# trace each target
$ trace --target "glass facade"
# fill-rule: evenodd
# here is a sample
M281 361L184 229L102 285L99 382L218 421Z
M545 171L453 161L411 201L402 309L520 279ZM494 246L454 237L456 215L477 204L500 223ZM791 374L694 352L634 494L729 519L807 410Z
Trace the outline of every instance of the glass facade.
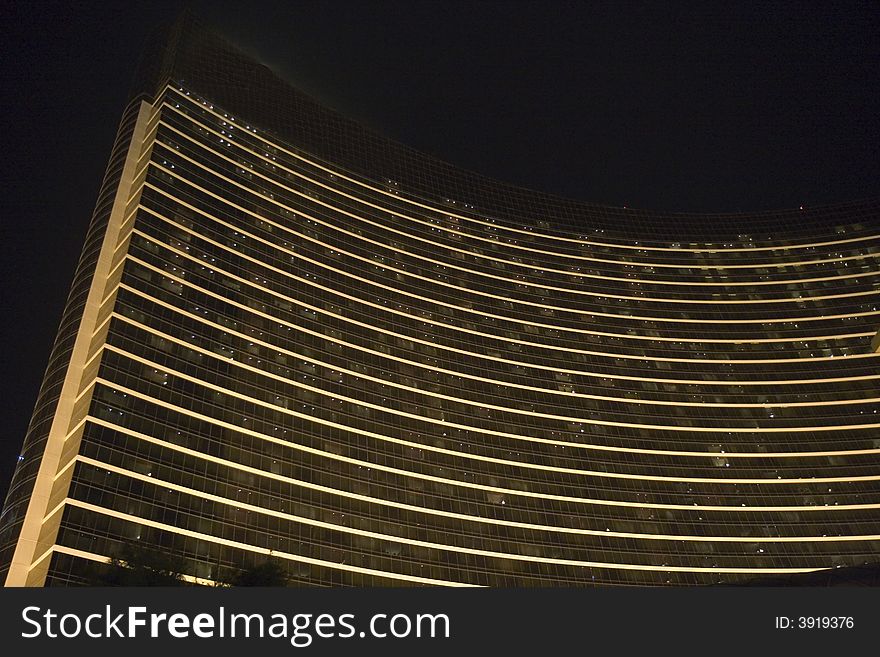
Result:
M276 557L293 585L710 585L874 562L880 554L880 356L872 345L879 318L880 202L736 215L686 215L600 207L514 187L455 168L385 139L315 103L186 18L147 53L122 127L38 405L0 522L0 561L7 584L62 585L85 583L91 568L134 542L180 554L193 581L223 580L235 569Z

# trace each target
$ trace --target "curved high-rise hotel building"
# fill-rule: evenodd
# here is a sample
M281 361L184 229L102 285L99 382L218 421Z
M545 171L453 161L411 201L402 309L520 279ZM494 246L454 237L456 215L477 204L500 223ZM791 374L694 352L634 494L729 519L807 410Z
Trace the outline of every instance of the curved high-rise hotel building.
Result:
M748 214L696 215L603 207L510 186L422 155L322 107L187 18L149 48L123 120L0 524L0 573L7 585L64 585L88 582L89 573L133 543L182 556L189 580L210 583L272 556L299 585L696 585L750 580L876 562L880 553L880 360L875 336L880 322L880 200Z

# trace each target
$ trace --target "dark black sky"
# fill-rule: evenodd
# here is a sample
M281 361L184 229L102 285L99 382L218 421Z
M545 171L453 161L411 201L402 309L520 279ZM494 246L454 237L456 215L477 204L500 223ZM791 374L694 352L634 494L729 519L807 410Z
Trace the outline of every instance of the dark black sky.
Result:
M665 210L720 211L769 209L851 200L880 194L880 93L880 12L876 3L681 3L647 2L557 3L275 2L215 0L189 3L193 9L247 51L325 103L408 144L462 166L515 183L599 203ZM174 17L182 2L6 2L0 11L2 62L2 287L2 426L0 430L0 496L4 494L43 373L139 51L149 31Z

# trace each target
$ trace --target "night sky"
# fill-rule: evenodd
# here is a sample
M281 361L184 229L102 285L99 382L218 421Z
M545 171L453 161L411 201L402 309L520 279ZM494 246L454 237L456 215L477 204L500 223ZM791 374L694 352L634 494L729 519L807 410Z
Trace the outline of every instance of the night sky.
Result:
M853 200L880 195L880 92L880 12L876 3L739 4L636 2L570 3L266 2L189 2L194 11L246 51L322 102L407 144L464 167L517 184L603 204L664 210L711 211L766 210ZM133 2L121 3L7 2L2 5L2 210L2 427L0 431L0 501L5 492L30 416L140 50L150 30L174 18L183 2Z

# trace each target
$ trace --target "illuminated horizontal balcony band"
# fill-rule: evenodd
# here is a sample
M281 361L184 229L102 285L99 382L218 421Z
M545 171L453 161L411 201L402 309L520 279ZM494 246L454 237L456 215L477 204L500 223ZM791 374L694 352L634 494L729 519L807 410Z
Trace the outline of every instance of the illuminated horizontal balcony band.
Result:
M695 340L685 337L648 336L611 333L544 324L506 317L469 309L463 309L484 317L491 317L514 323L545 328L560 332L578 333L622 339L689 344L725 343L729 344L804 343L798 350L806 350L809 342L873 337L874 332L822 335L811 335L763 339L759 338L739 337L731 339L707 339ZM492 339L518 343L542 348L575 351L566 347L518 340L497 334L484 333L442 322L420 315L413 315L395 308L371 302L319 284L312 280L300 277L219 243L209 237L181 228L184 231L238 258L246 259L264 268L301 283L391 314L399 315L419 324L430 324L454 331L471 333ZM149 234L139 230L133 231L154 247L173 251L176 257L183 257L210 271L255 288L293 304L347 321L357 323L352 319L306 303L279 293L253 280L242 278L218 266L213 258L209 262L188 253L189 245L182 250L179 245L169 245L164 242L165 236ZM372 282L326 266L332 274L355 278L360 282L395 292L395 288ZM157 212L144 208L146 212L165 221L171 222ZM408 293L401 293L431 303L431 299ZM457 309L459 307L439 302L437 304ZM734 359L729 362L751 362L744 359ZM644 355L645 360L655 360L653 356ZM298 256L299 260L312 261L304 256ZM774 359L778 361L786 361L795 359ZM182 273L188 271L180 265ZM130 256L141 263L138 257ZM173 272L166 272L169 277Z
M150 157L152 151L156 144L161 143L157 139L157 134L159 129L162 124L161 117L161 112L155 104L152 108L153 114L149 121L145 131L144 136L139 145L138 152L142 153L136 159L134 168L135 170L131 178L134 184L130 185L130 191L136 187L135 183L143 174L144 168L142 164L146 158Z
M589 310L582 310L521 301L516 299L506 299L512 303L573 314L637 321L647 321L671 323L726 324L762 324L825 321L871 316L880 316L880 311L834 315L784 318L738 319L729 320L682 318L671 318L658 316L620 315ZM291 256L349 278L402 295L418 299L467 313L519 323L563 329L555 325L545 325L458 306L422 296L348 273L303 255L290 249L286 256ZM245 229L220 219L164 190L160 189L148 181L143 186L219 224L227 227L282 252L282 247L249 232ZM154 209L141 205L142 209L188 233L197 235L202 239L211 239L182 225ZM224 200L229 205L275 227L286 230L283 226L243 208ZM429 279L406 272L407 276L434 284L435 280ZM374 261L358 256L353 256L373 267L381 266ZM309 237L302 238L327 248L336 248ZM194 188L219 200L223 199L192 184ZM498 297L483 293L494 300ZM269 266L256 259L263 266ZM316 282L310 281L312 285L317 286Z
M567 398L581 398L637 405L650 405L695 407L758 408L819 407L823 406L863 404L880 402L880 398L857 398L827 401L736 403L676 401L594 395L512 383L501 380L478 376L405 360L386 354L382 354L387 358L413 365L423 369L512 389L545 393ZM307 356L252 336L244 334L201 317L193 313L181 312L184 316L219 331L233 335L245 342L259 345L298 360L329 369L356 378L399 389L417 396L422 395L485 408L496 408L478 401L464 399L410 386ZM178 338L134 320L115 310L109 317L138 328L146 332L212 358L225 358L216 352ZM293 380L262 369L253 367L235 359L237 365L273 379L289 383ZM879 450L838 452L832 454L851 453L880 453L880 449ZM753 456L769 457L775 454L757 453ZM645 453L672 453L649 450ZM820 452L815 455L831 455L832 453ZM376 355L381 352L369 352ZM497 407L513 411L505 407Z
M253 511L253 505L244 504L237 508L233 500L227 495L228 503L210 498L204 499L204 506L215 508L215 513L226 514L236 517L230 525L240 532L260 532L262 523L274 521L289 528L287 536L276 533L267 537L269 541L298 540L289 536L303 530L308 533L310 527L322 530L326 533L334 532L337 538L360 546L362 552L383 558L381 550L384 545L412 546L412 552L422 552L419 558L410 553L400 557L400 563L407 565L419 565L431 563L443 563L442 558L436 551L463 552L493 558L504 559L504 555L526 555L526 559L544 563L552 563L554 559L564 558L572 562L595 558L589 551L585 552L584 547L576 544L576 540L569 539L565 547L558 545L540 545L536 541L523 546L529 549L519 551L520 546L510 547L505 544L511 541L495 538L491 546L485 546L475 542L474 536L453 531L438 536L438 528L425 528L432 534L430 537L417 534L419 538L397 541L392 540L397 533L397 528L383 529L379 535L366 529L350 531L346 531L347 524L335 525L331 522L327 525L305 522L306 527L300 528L296 519L290 519ZM715 550L722 548L724 553L712 557L716 566L741 567L742 561L746 561L746 567L757 565L749 556L736 552L745 548L745 550L770 553L777 552L780 556L766 554L760 563L766 567L782 566L787 567L793 564L816 567L817 556L797 554L798 545L790 545L756 544L748 547L723 542L715 544ZM615 547L606 549L610 554L603 554L604 560L627 565L634 562L640 565L646 562L655 564L661 560L657 552L668 558L672 563L657 564L663 567L670 565L688 567L709 559L707 555L693 555L701 546L693 544L676 546L676 551L684 547L689 548L693 556L689 559L681 554L671 552L672 545L642 542L635 544L641 549L635 550ZM219 530L201 526L200 520L211 520L207 513L192 512L188 510L179 510L186 520L173 522L178 526L191 527L213 534ZM816 547L844 549L851 553L870 550L870 541L849 541ZM128 511L137 515L162 519L163 512L162 505L153 504L141 497L138 501L149 506L145 511ZM309 545L314 550L319 550L323 547L331 549L338 548L326 539L313 543L302 540L301 544ZM396 559L389 562L386 558L386 565L377 567L413 572L399 566ZM618 541L602 539L603 543L632 545L634 541L623 539ZM122 503L108 504L108 507L125 508L123 499ZM96 473L100 471L98 465L86 469ZM115 472L106 472L122 478L126 475ZM191 497L191 493L168 490L174 492ZM253 543L264 543L253 539L241 539ZM489 568L494 571L497 566L493 563ZM429 550L433 552L429 558L425 553ZM759 545L767 549L754 550ZM377 541L384 541L383 545L376 545ZM455 536L460 541L452 541ZM861 542L869 545L857 545ZM144 481L145 487L150 482ZM566 537L558 537L564 541ZM484 553L472 552L478 550Z
M718 358L712 359L660 357L576 349L534 343L503 336L481 333L463 328L459 331L490 338L498 341L535 347L563 353L574 353L625 360L660 362L742 364L808 362L873 358L880 356L877 352L849 354L838 356L829 356L775 359L740 359L730 360ZM181 285L241 309L248 313L263 317L298 330L306 331L306 328L240 303L230 298L221 296L169 271L153 265L127 253L126 259ZM486 358L480 354L404 334L377 328L369 324L328 311L270 290L263 290L268 294L309 309L314 312L333 317L347 323L437 349L469 355L478 358ZM520 361L494 358L494 360L506 362L516 365L526 365ZM239 279L258 289L264 289L251 282ZM327 338L323 333L310 333ZM125 289L135 289L125 285Z
M143 172L143 168L141 165L145 157L148 157L152 149L157 142L156 137L162 118L162 101L158 99L150 106L149 111L150 115L144 130L143 137L137 145L133 144L129 148L136 148L135 153L141 153L135 158L134 171L131 180L136 181Z
M98 469L102 468L111 469L118 474L126 476L129 471L122 468L116 468L113 466L106 467L102 462L98 461L96 462L91 459L88 459L90 465ZM228 505L251 511L252 510L259 514L262 510L258 507L254 507L251 505L236 503L235 500L230 500L226 497ZM335 525L331 523L325 528L333 530L345 531L344 529L340 530L340 525ZM165 482L153 478L149 480L158 485L163 485ZM392 536L380 535L375 538L384 538L387 540L391 540ZM598 531L600 532L595 532L595 535L610 535L610 533ZM786 540L782 542L800 542L801 539L796 539L793 541ZM186 489L180 486L182 493L193 489ZM821 541L828 541L830 537L821 537ZM442 547L439 549L457 549L453 547ZM678 540L673 538L664 538L660 540ZM844 540L850 541L853 540L861 540L863 539L853 539L845 538ZM738 537L730 537L732 538L736 538L736 542L742 542ZM747 540L743 542L768 542L766 541L749 541ZM139 479L145 475L135 475L135 477ZM872 540L872 537L866 537L864 540ZM420 542L414 542L410 544L419 545ZM698 540L704 540L700 537L694 537ZM408 542L405 538L400 542ZM354 530L355 533L360 533L359 530ZM145 479L142 480L146 483L150 483ZM649 541L652 536L654 535L649 535ZM771 538L769 542L774 542ZM687 540L688 536L683 538ZM627 535L623 534L624 538ZM322 522L321 526L324 526ZM784 537L787 539L790 537Z
M467 256L502 263L506 266L523 268L549 272L571 277L630 283L640 283L684 286L688 285L717 287L738 286L760 286L847 279L875 275L879 272L867 272L828 277L763 281L730 281L712 282L698 281L692 282L649 279L626 278L592 274L555 269L551 266L526 264L485 254L479 254L450 245L439 244L433 240L396 229L386 224L377 223L362 216L348 214L346 210L338 209L350 217L385 231L394 233L408 240L415 240L427 244L429 249L436 250L437 246L441 246L448 251L461 253ZM330 223L300 210L299 214L319 224L341 233L348 235L359 241L368 241L388 250L388 246L352 232L342 227L337 223ZM872 258L873 254L861 256L855 256L803 263L775 263L774 266L826 263L837 263L857 258ZM710 268L727 269L727 265L682 264L678 265L663 264L655 266L704 270ZM406 255L468 272L474 271L452 264L451 260L441 262L402 250ZM623 261L596 260L597 262L610 263L626 266L648 267L653 265ZM169 149L174 156L180 156L199 166L195 161L161 141L161 145ZM210 152L240 169L243 164L210 150ZM292 192L314 203L320 203L326 207L333 207L318 201L314 198L300 192ZM208 146L195 142L201 148L208 149ZM751 268L762 269L764 265L755 265ZM193 141L191 137L179 133L184 137ZM290 227L282 227L286 230L294 232ZM747 268L738 265L732 268ZM160 167L165 171L170 173L167 168ZM274 185L283 186L271 180Z
M822 458L834 456L850 456L880 454L880 448L851 450L764 452L718 452L652 449L609 446L560 440L555 440L482 428L468 427L468 431L479 434L568 448L625 453L714 459L721 458L753 458L757 459L778 458ZM464 404L500 409L501 408L408 387L398 383L324 363L318 360L287 352L299 359L327 367L354 377L405 390L459 401ZM295 381L240 361L234 361L236 366L268 378L278 380L295 387L305 389L333 399L344 399L355 403L380 409L386 412L395 413L392 409L352 400L346 397ZM114 314L114 318L137 327L146 332L215 359L223 359L219 354L150 328L123 316ZM422 417L423 421L440 425L446 428L458 428L462 425ZM130 357L125 350L109 343L103 348ZM155 367L173 375L179 373L173 367ZM88 388L83 390L80 396L88 392ZM529 412L517 411L530 416Z
M234 333L244 340L254 341L256 338L235 331L206 320L202 317L178 308L163 301L156 299L148 294L142 292L123 284L122 287L138 296L148 298L162 306L186 316L195 321L212 326L219 330ZM384 355L378 351L366 349L342 340L331 340L334 342L350 348L359 349L376 356L388 358L390 356ZM272 346L271 343L265 343L274 349L288 354L294 357L300 357L300 355L286 349ZM303 330L316 337L323 339L328 339L320 333L303 329ZM411 362L395 357L390 357L395 360L403 362ZM412 363L422 368L426 368L426 364ZM457 376L455 371L443 370L445 371ZM315 360L313 359L305 359L303 356L303 360Z
M600 378L614 378L623 380L656 381L668 383L698 384L705 385L763 385L765 381L732 381L692 380L670 379L665 378L661 379L657 379L641 377L633 377L611 374L603 374L556 367L547 367L536 364L532 364L515 361L511 361L500 358L493 358L493 360L515 364L536 369L544 369L557 372L565 373L578 374ZM846 381L871 380L879 377L873 376L859 376L855 377L841 377L822 379L784 380L765 380L774 384L813 383L839 382ZM329 288L323 288L333 293L353 299L358 298L335 292ZM754 362L739 359L731 361L723 361L729 364L744 362ZM806 360L830 360L836 357L833 356L828 358L808 359ZM154 271L161 272L164 276L167 272L164 270L159 270L154 267L151 267ZM107 293L105 299L115 292L116 288L114 288ZM774 362L787 362L794 359L775 360ZM114 270L125 263L123 259L117 265ZM370 351L373 355L383 355L378 352ZM478 354L472 354L480 359L484 357ZM848 356L837 356L838 360ZM330 339L323 334L319 334L326 339ZM121 248L124 244L120 244L116 249ZM627 355L621 355L621 357L626 359ZM645 358L652 360L659 360L654 358ZM313 332L309 333L313 335L319 335ZM206 295L212 293L205 291ZM689 360L694 363L694 358ZM151 297L155 302L159 301ZM413 364L422 365L419 363L413 363ZM173 306L177 310L181 309ZM461 350L452 349L460 352ZM415 342L421 342L416 339ZM402 361L411 363L411 361Z
M880 235L875 235L820 242L772 246L731 248L711 246L701 248L662 247L601 242L579 238L573 238L541 233L536 230L525 230L452 212L450 208L441 208L420 203L403 196L391 193L375 185L368 184L346 175L338 169L332 169L288 149L280 141L270 141L255 132L246 131L248 138L256 139L281 151L290 157L328 174L345 180L372 193L382 195L445 216L453 217L497 230L503 230L539 238L582 245L635 250L689 252L696 253L743 252L796 249L823 246L831 246L875 239ZM177 109L168 98L170 92L185 102L192 102L192 99L181 95L177 92L183 92L190 96L182 87L176 88L170 83L163 92L164 97L157 100L157 105L163 103L162 110L167 109L176 113L220 137L222 136L205 124L198 122L198 118ZM209 113L222 120L230 117L223 115L206 105L197 105L200 109ZM269 162L269 160L255 151L236 145ZM270 163L285 168L283 165L274 160ZM302 175L294 171L285 169L296 175Z
M489 551L413 539L395 535L369 531L274 510L187 487L167 480L139 473L84 456L76 456L75 461L109 472L145 483L193 496L245 511L333 531L386 541L433 549L468 553L495 558L516 558L522 556L512 553ZM880 540L880 535L843 536L779 537L754 537L673 535L647 534L594 530L574 530L567 533L644 541L667 541L729 543L756 543L855 542ZM553 563L553 558L523 557L532 560ZM546 531L556 531L549 526Z
M164 440L90 417L83 437L92 456L127 469L126 461L135 458L146 468L140 471L186 483L194 480L218 493L225 488L226 496L265 506L309 506L315 498L310 491L329 494L332 500L321 497L321 510L361 518L377 505L415 512L402 522L434 531L439 526L457 526L446 519L459 519L474 524L553 531L563 535L606 534L619 522L629 534L635 532L632 522L676 528L651 533L646 536L694 537L690 542L704 542L708 535L731 536L721 542L798 542L804 532L821 534L831 543L837 536L864 535L877 532L876 504L816 504L813 495L804 504L791 506L699 505L684 497L678 505L599 499L593 503L585 496L561 513L558 504L545 506L535 493L487 496L483 486L466 484L460 479L458 485L423 489L417 472L373 488L376 474L371 468L347 468L330 462L311 467L305 481L290 475L301 470L296 453L280 454L275 450L274 472L243 464L229 455L213 456L182 444L190 441L186 429L175 423L164 426L179 437ZM675 520L645 512L664 509L677 511ZM536 524L535 514L552 516L550 524ZM231 444L240 447L241 436L233 437L224 432ZM651 494L635 493L635 497L655 499ZM503 484L493 483L492 490L505 490ZM312 481L314 472L323 473L318 482ZM239 458L248 458L248 450L242 449ZM105 483L97 479L93 484L99 488ZM420 493L409 495L413 485ZM865 530L859 534L853 527L857 525ZM767 499L759 494L753 497L759 501ZM467 509L455 513L450 507ZM747 529L748 534L730 535ZM113 452L104 459L98 454ZM479 528L466 533L483 533ZM506 512L497 518L497 509ZM772 524L773 534L765 534Z
M30 566L28 570L32 571L41 563L55 554L61 554L74 557L85 560L106 564L110 564L114 561L112 558L61 545L53 545L37 559ZM210 579L183 574L181 574L179 579L189 583L202 586L216 586L220 583Z
M449 586L472 586L452 581L441 580L377 570L318 559L296 554L274 550L198 532L123 513L71 498L66 498L63 503L102 515L112 517L132 523L147 526L164 531L275 558L318 566L376 576L388 579L413 582L419 584ZM799 570L795 572L810 572L816 568L808 570Z
M447 586L474 586L469 584L443 580L437 580L385 571L376 570L340 563L326 561L239 542L170 525L101 507L67 497L65 504L78 507L98 514L117 518L131 523L145 525L168 532L291 561L378 576L387 579L396 579L424 584L433 584ZM825 568L746 568L663 566L593 562L576 562L564 559L540 560L530 556L510 554L504 558L543 563L620 570L633 570L659 572L702 572L740 574L790 574L825 570ZM477 554L481 551L474 551L470 554Z
M332 276L337 276L358 281L352 287L364 285L458 311L464 311L482 318L491 318L512 323L564 332L608 337L627 340L644 340L656 342L747 344L802 342L871 337L876 331L815 336L810 335L775 338L751 338L744 336L735 338L717 339L709 338L697 340L684 337L640 335L604 332L561 325L535 322L462 307L425 297L341 270L294 251L285 251L278 245L210 215L203 215L220 225L238 231L241 236L266 245L279 252L278 262L282 261L281 254L313 265L330 272ZM356 302L417 321L445 327L454 330L464 330L454 325L411 314L343 292L339 289L325 286L309 278L302 277L219 242L213 238L181 225L154 209L141 205L141 210L173 226L178 230L194 236L235 257L247 260L287 278ZM189 245L182 249L165 241L163 237L150 234L136 228L133 232L167 250L173 250L175 255L182 256L203 266L208 263L188 253ZM236 276L211 262L211 269L254 286L254 281ZM292 302L297 303L292 297L288 297ZM262 289L269 289L262 286L256 286Z
M596 446L591 444L548 439L478 427L424 416L414 413L388 408L379 404L359 400L337 393L326 392L320 388L296 381L278 377L293 388L311 391L333 402L343 402L376 410L396 416L410 418L445 430L456 429L479 435L492 436L527 443L546 444L564 448L578 448L629 453L660 453L667 455L694 457L702 457L707 459L728 458L727 450L719 452L704 452L618 448L614 449ZM272 410L283 409L282 414L309 420L324 424L328 422L310 415L292 411L286 407L233 391L228 388L209 383L196 377L181 373L172 367L164 366L147 359L136 356L125 350L108 344L105 349L146 366L157 372L161 372L224 394L228 391L231 396L247 401L255 405ZM807 452L790 451L779 453L779 458L803 458L823 456L866 455L878 454L878 449ZM422 448L464 458L472 458L472 454L443 448L427 447L420 443L389 437L392 442L399 442L409 447ZM482 404L482 408L491 408L495 410L509 410L525 416L540 416L555 419L559 416L524 411ZM635 428L646 425L605 421L575 420L580 424L597 424L605 426L626 426ZM549 469L560 472L594 474L590 471L536 465L530 466L539 469ZM709 430L733 433L754 433L767 428L741 430L733 427L713 428ZM760 453L738 452L736 458L771 458L775 452ZM697 431L705 428L658 425L668 430ZM779 432L788 431L794 433L805 429L797 427L775 430ZM770 480L765 477L755 481L770 481L774 483L786 481L780 478ZM368 431L365 435L373 437L380 434ZM348 425L331 423L335 426L348 427ZM687 481L703 481L687 477ZM835 430L827 426L821 428L827 430ZM302 400L293 399L305 406ZM862 426L850 427L856 429L865 428ZM509 461L519 463L522 468L522 461ZM733 481L726 477L723 481ZM243 369L252 369L249 365ZM659 480L668 480L666 476Z
M279 482L357 501L442 517L459 519L476 523L576 534L583 531L577 528L539 525L459 513L399 502L393 499L381 498L335 488L263 470L201 452L89 416L85 420L128 437L136 438L163 448L204 461ZM880 509L880 504L856 504L796 506L738 506L646 503L596 499L577 498L572 500L584 504L585 508L594 506L621 508L684 511L691 513L707 514L720 513L722 518L734 513L739 523L750 521L738 519L757 513L807 513L811 515L836 516L843 512L857 511L868 512ZM517 494L516 490L469 484L460 481L448 480L457 487L506 492ZM751 537L753 542L773 539L771 537ZM72 459L65 467L64 472L75 463ZM418 478L422 476L413 472L409 476ZM534 493L524 493L528 497L535 497ZM253 433L244 428L244 433ZM613 521L610 517L602 521ZM766 522L762 515L760 522ZM779 523L783 519L771 521ZM699 542L701 537L693 537Z
M603 281L611 281L635 284L685 286L733 287L740 286L750 287L757 286L783 285L850 280L860 278L869 278L880 275L880 270L815 278L788 279L764 281L723 281L719 282L643 279L619 277L591 274L554 269L550 267L519 263L482 254L477 254L450 246L440 245L449 250L477 258L503 263L507 265L538 270L565 276L587 278ZM349 231L339 226L332 226L316 219L313 221L326 225L336 231L348 235L361 242L369 242L394 253L401 253L433 262L438 262L391 247ZM303 234L288 226L283 226L267 218L261 217L261 221L281 229L298 238L336 250L337 247ZM198 208L170 194L168 190L161 190L147 182L147 186L206 216L212 216L202 208ZM243 227L222 223L242 232L254 239L261 240L258 236L248 233ZM434 242L431 244L435 251L438 244ZM462 269L449 264L443 264L452 268ZM160 166L161 170L169 173L168 169ZM514 281L521 282L517 279L504 279ZM362 261L362 257L352 256ZM474 270L463 269L469 273ZM271 242L275 248L281 248ZM420 238L414 238L423 241L429 242ZM205 193L211 193L198 188Z
M880 375L853 377L839 377L824 379L793 379L779 380L773 379L738 381L711 380L665 379L619 375L558 368L535 364L523 364L523 367L595 378L672 384L710 386L737 386L822 384L880 379ZM123 284L114 288L111 293L115 293L116 289L123 289L135 295L140 296L190 319L236 336L241 339L261 344L282 353L314 362L319 362L287 349L210 321L201 316L156 298L140 290ZM407 364L422 370L433 370L444 374L479 380L479 378L454 370L450 370L419 361L412 361L340 340L304 328L300 329L308 334L345 347L362 351L370 355ZM111 316L139 326L143 326L119 312L114 311ZM507 363L514 363L503 359L492 359ZM103 328L103 324L96 330L95 334ZM692 391L681 394L694 394ZM339 366L331 366L338 370Z
M648 297L620 297L610 293L590 292L582 292L583 294L603 300L607 298L645 302L661 302L709 305L756 304L794 302L800 303L822 300L880 295L880 290L871 290L847 294L781 299L738 300L729 301L721 300L695 300L663 299ZM454 290L458 293L470 294L489 298L494 300L498 298L497 293L485 292L418 275L401 268L394 267L386 263L379 263L369 258L351 253L335 245L331 245L303 236L303 238L317 243L322 246L364 262L370 267L377 267L413 279L425 281L433 286L440 286ZM246 212L266 223L285 230L280 224L249 211L242 207L220 198L199 185L182 178L168 169L156 167L200 192L218 199L242 212ZM572 312L587 313L599 316L604 315L589 308L578 309L569 307L552 306L509 297L508 301L533 307ZM488 277L503 281L509 285L517 285L521 283L495 276ZM777 318L777 321L797 321L802 318L792 317L790 318ZM772 322L773 318L758 320L764 323ZM145 187L156 189L154 185L145 182ZM713 320L731 323L741 320ZM564 291L562 288L544 288ZM844 317L849 317L859 315L854 313ZM677 321L668 317L666 321ZM204 210L199 209L200 213L204 214ZM296 256L295 251L290 252Z
M330 224L302 208L291 206L261 194L252 188L202 164L178 150L174 150L161 142L156 142L170 150L174 157L184 160L231 185L258 197L260 201L269 203L328 227L354 236L362 240L371 241L343 229L337 224ZM354 220L378 227L406 238L421 241L436 247L437 243L425 238L381 224L300 191L285 186L280 182L274 181L255 170L249 170L252 174L281 189L291 196L302 198L306 203L323 207ZM703 264L690 266L695 269L750 269L797 266L832 263L837 264L851 261L880 258L880 253L866 254L791 262L759 264L729 264L717 265ZM618 265L681 269L689 266L673 263L646 263L581 257L580 260ZM211 149L206 145L198 144L201 148L239 168L241 163ZM407 252L410 256L464 271L472 271L455 265L448 261L437 261ZM361 201L365 205L380 212L398 215L391 210L374 204ZM557 258L572 258L576 256L535 250L529 252L553 255ZM152 164L169 174L174 176L174 170L163 166L158 162L151 160ZM165 124L161 124L179 135L197 143L191 138ZM463 253L475 254L466 250L454 249ZM356 200L345 194L340 194L345 197ZM485 240L497 245L494 240ZM433 224L429 224L435 228L441 228ZM456 234L461 234L456 231L450 231Z
M273 479L286 481L288 478L282 475L273 475L270 473L263 473L268 477L275 478ZM693 506L685 507L679 506L679 508L693 512L696 510L702 513L702 511ZM164 444L163 441L158 441L148 436L147 435L144 439L159 445ZM143 435L126 429L122 429L123 433L130 435L136 435L141 436ZM247 471L256 473L260 473L261 471L250 468L247 466L241 466ZM327 487L308 485L310 487L325 490L335 491L335 489L328 489ZM848 507L849 509L858 508L872 508L869 506L857 505ZM668 505L660 505L658 508L675 508L674 505L671 507ZM810 507L811 510L821 511L823 507ZM111 425L101 421L101 424L109 428L113 428ZM231 481L227 481L227 484L233 486L239 485ZM171 446L174 449L181 449L186 452L188 448L183 448ZM370 499L363 496L359 496L355 494L354 496L360 499ZM747 509L735 507L735 510L740 511L744 511ZM211 457L206 457L213 462L218 460ZM412 505L402 505L407 508L413 508ZM397 503L389 502L393 506L399 506ZM789 510L795 510L799 507L790 507ZM725 507L712 507L721 510ZM832 507L836 510L840 510L841 507ZM440 512L440 515L446 515L446 512ZM507 524L507 521L503 521L499 524ZM604 522L611 519L603 519L600 521ZM629 504L632 506L641 506L637 504ZM827 512L831 507L825 507ZM157 461L156 466L161 465ZM221 458L219 462L224 462ZM755 507L750 510L754 511ZM647 505L652 507L655 505Z
M242 472L300 487L363 502L405 510L487 524L539 529L545 526L453 512L409 504L390 499L371 496L319 484L264 470L202 452L118 425L88 414L69 435L76 433L86 422L100 426L128 437L135 438L175 452ZM740 516L761 513L796 513L806 512L823 516L852 511L872 511L880 509L880 504L807 505L785 506L758 506L677 504L582 498L568 498L550 495L550 499L603 507L682 511L693 513L707 513L732 514L741 523ZM462 487L512 496L517 495L533 498L542 496L529 492L470 483L456 480L442 480L458 488ZM548 530L564 533L579 533L577 528L546 526ZM436 480L433 476L408 472L407 477ZM74 464L75 459L71 461L56 475L57 480ZM264 436L240 427L237 432L247 435ZM825 523L829 520L816 520Z
M161 109L166 102L164 89L151 103L147 100L141 101L150 105L150 115L148 119L144 133L146 137L142 140L142 144L152 141L147 136L153 137L155 129L161 119ZM143 156L142 153L135 162L140 162Z
M800 342L805 344L799 350L807 349L807 343L816 340L837 340L872 337L875 332L816 336L801 336L786 338L752 339L744 338L735 339L697 340L686 338L674 338L617 334L562 327L523 321L521 323L561 331L626 339L699 345L709 343L746 344L781 343ZM298 282L350 300L353 300L386 313L404 317L412 321L496 340L503 339L509 342L514 338L502 338L497 334L480 332L416 315L412 315L404 311L361 299L297 276L293 276L271 265L262 265ZM178 256L188 259L202 267L209 267L211 274L216 273L225 276L229 279L265 290L270 289L238 276L218 266L216 262L207 263L184 251L160 242L156 236L135 229L134 233L160 248L170 250ZM340 315L297 299L284 295L285 300L293 305L346 321L355 321L347 315ZM516 341L524 344L541 348L554 349L558 347L541 343ZM230 251L246 259L259 262L246 255ZM138 256L131 255L132 261L143 262ZM213 243L220 248L225 248L207 238L199 238ZM650 355L639 355L646 360L654 360ZM382 328L373 327L374 331L385 332ZM726 362L738 362L743 359L734 359ZM155 264L150 268L156 272Z
M803 484L850 483L869 481L880 481L880 474L855 476L787 478L729 478L683 477L606 472L544 465L468 453L403 439L362 429L269 403L173 370L120 350L116 350L130 359L202 387L280 414L384 442L446 455L465 460L485 462L508 467L511 471L530 470L553 472L603 479L689 483L707 483L721 486L747 484L778 486ZM221 423L217 419L183 409L162 400L99 376L94 380L112 390L195 417L211 423ZM713 428L657 426L583 420L583 424L596 424L604 426L623 426L670 431L710 432L732 432L726 428ZM383 469L379 465L330 453L287 441L280 442L289 447L328 458L341 460L358 465ZM371 406L393 414L447 427L480 432L478 428L425 418L420 415L386 409L376 405ZM880 428L880 424L852 425L842 427L803 427L781 430L786 432L851 430ZM762 428L739 431L743 433L780 432L779 428ZM353 400L355 404L369 405Z

